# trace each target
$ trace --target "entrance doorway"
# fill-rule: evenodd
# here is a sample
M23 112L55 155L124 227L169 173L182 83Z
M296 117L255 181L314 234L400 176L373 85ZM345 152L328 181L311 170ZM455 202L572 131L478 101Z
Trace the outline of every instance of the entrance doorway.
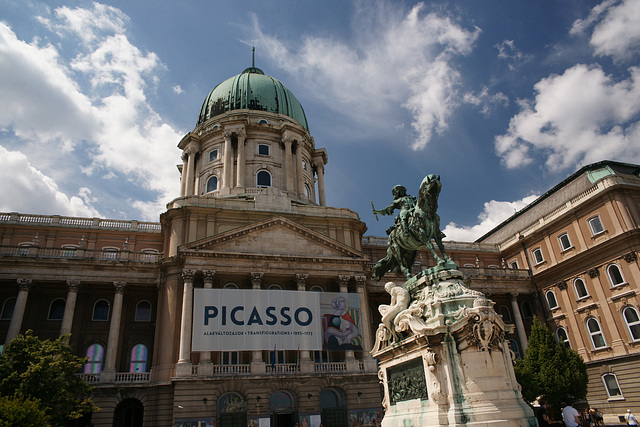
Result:
M297 421L296 403L292 394L287 391L279 390L272 394L270 398L271 427L294 427Z
M121 401L116 407L114 412L113 425L115 427L142 427L144 407L140 401L134 398L128 398Z
M295 427L295 420L294 413L276 413L272 415L272 420L271 427Z

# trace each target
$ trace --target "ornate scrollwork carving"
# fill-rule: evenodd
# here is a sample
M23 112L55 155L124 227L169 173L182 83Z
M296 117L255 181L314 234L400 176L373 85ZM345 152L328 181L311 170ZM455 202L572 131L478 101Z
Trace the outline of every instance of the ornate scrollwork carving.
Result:
M637 258L637 254L633 251L623 255L622 257L627 263L631 263L635 262Z
M586 272L590 277L591 278L599 277L600 273L597 267L595 267L593 268L586 271L588 272Z
M567 289L567 285L566 281L560 281L556 283L556 286L561 290L565 290Z

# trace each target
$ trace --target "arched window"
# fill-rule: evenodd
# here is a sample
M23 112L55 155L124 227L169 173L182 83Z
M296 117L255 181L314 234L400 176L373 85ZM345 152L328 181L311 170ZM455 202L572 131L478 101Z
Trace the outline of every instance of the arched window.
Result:
M509 339L508 342L509 347L514 354L516 358L522 358L521 352L520 351L519 346L516 340L514 339Z
M53 300L50 305L47 320L61 320L63 319L66 303L65 299L60 298L56 298L58 299Z
M606 347L606 343L600 327L599 322L595 318L591 317L592 318L587 319L586 325L594 348L595 349Z
M558 342L564 344L567 348L571 348L569 339L567 331L562 327L558 327L556 330L556 337Z
M0 315L0 320L11 320L13 314L16 301L16 297L10 297L5 300L2 307L2 311Z
M306 198L310 200L311 198L311 192L310 188L308 184L304 184L304 194Z
M520 306L521 306L521 310L523 318L527 319L533 317L533 315L530 305L528 301L523 301Z
M329 426L348 426L348 420L345 395L342 390L335 388L325 388L320 394L319 398L320 402L321 418L322 425Z
M138 399L132 398L126 398L119 402L114 411L113 420L113 426L142 427L143 423L144 407L142 403Z
M271 175L268 171L264 170L262 170L257 173L256 178L257 187L262 188L271 187L272 184Z
M88 359L84 366L83 373L88 374L98 374L101 372L103 363L104 355L104 347L100 344L95 343L89 346L85 354Z
M272 284L268 287L268 290L282 290L282 286L276 283Z
M618 398L622 397L622 393L617 379L616 375L612 373L608 373L601 376L608 394L608 398Z
M500 313L504 322L512 322L512 319L510 311L508 307L503 305L501 305L499 311L500 309Z
M542 253L541 248L537 248L532 251L532 254L536 265L544 262L544 258Z
M607 268L607 272L609 279L610 282L612 286L613 287L625 284L625 282L620 269L618 265L616 264L610 264Z
M129 373L142 373L147 372L148 350L147 346L141 343L133 346L131 350L130 357L130 362Z
M257 122L260 124L268 124L268 121L265 119L261 119Z
M206 186L206 191L207 193L211 192L219 190L218 189L218 178L215 176L211 176L208 180Z
M590 227L593 236L601 233L604 232L604 228L600 219L599 216L594 216L588 220L588 223Z
M555 294L552 290L548 290L545 295L548 305L549 309L552 310L558 308L558 304L556 299Z
M637 311L634 307L628 306L623 311L623 316L631 337L632 341L636 341L640 340L640 318Z
M239 289L238 285L232 282L227 282L223 287L223 289Z
M589 296L586 286L584 282L581 278L576 278L574 281L574 288L578 299L584 298L588 296Z
M324 292L324 290L321 286L317 285L313 285L310 289L311 292Z
M572 247L569 237L567 233L563 233L558 237L559 241L562 251L566 251Z
M144 300L137 302L134 320L140 322L149 322L151 319L151 302Z
M92 320L97 321L107 321L109 318L109 302L105 300L98 300L94 305Z
M247 425L247 401L240 394L233 392L229 392L220 396L217 403L218 425L223 426L227 425L232 426L243 426Z

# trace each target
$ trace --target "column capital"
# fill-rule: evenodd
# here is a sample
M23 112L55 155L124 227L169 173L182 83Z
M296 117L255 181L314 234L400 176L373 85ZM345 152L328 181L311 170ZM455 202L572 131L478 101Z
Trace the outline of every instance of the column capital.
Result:
M339 275L338 277L339 283L341 290L339 291L344 292L342 288L346 288L348 292L348 285L351 278L351 276L345 275Z
M296 275L296 283L298 287L298 289L302 288L303 290L306 286L306 282L309 275L308 274L298 273Z
M32 279L20 278L16 280L21 291L29 291L29 289L32 283Z
M204 270L202 271L204 282L207 283L212 283L213 281L214 275L215 277L216 271L214 270Z
M119 293L123 293L125 288L127 285L127 283L123 281L114 281L113 284L115 288L117 294Z
M356 282L358 292L363 292L366 285L366 276L354 276L354 278Z
M79 280L75 280L69 279L66 282L66 283L69 289L69 292L78 292L80 285L81 284Z
M517 298L519 294L518 292L511 292L510 294L509 292L510 299L513 301L517 300Z
M250 275L251 275L251 279L252 287L256 289L260 288L261 287L262 279L264 275L264 273L260 272L251 272Z
M182 277L184 282L193 282L195 274L196 274L196 270L188 269L186 269L182 271Z
M247 135L245 130L243 129L239 130L236 130L232 133L235 133L238 139L239 138L245 139Z

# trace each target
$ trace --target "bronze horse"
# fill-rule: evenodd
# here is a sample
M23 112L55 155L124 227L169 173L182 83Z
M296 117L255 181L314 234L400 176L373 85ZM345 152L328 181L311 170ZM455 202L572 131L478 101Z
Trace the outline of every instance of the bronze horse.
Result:
M451 261L446 254L442 240L443 234L440 230L440 219L437 213L437 203L441 187L440 176L428 175L423 180L420 186L416 204L406 216L406 227L402 227L400 223L390 231L388 239L387 256L376 263L372 270L372 278L378 282L388 271L398 268L407 278L411 277L411 269L417 256L418 250L426 248L430 250L438 264L441 265ZM435 241L443 257L438 256L431 239Z

